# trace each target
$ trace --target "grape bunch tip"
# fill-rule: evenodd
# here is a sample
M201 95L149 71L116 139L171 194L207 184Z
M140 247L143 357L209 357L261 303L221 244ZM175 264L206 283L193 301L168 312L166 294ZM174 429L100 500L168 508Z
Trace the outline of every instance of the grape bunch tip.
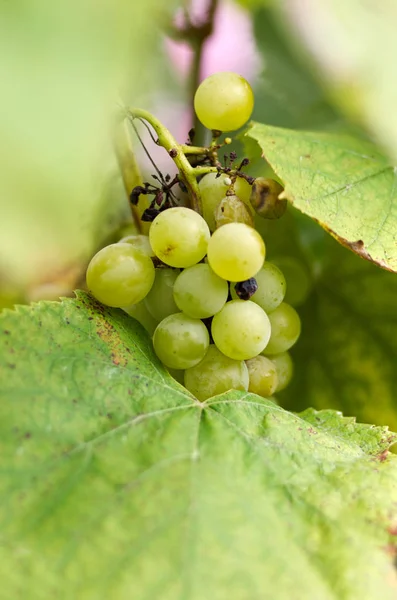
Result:
M231 152L229 167L210 168L196 183L201 199L203 216L190 208L176 203L171 187L179 180L177 175L170 185L170 176L165 176L163 190L159 191L150 183L133 190L135 206L140 194L154 193L156 205L152 206L148 235L130 234L103 248L93 257L87 269L87 287L94 297L105 305L122 309L141 324L152 337L154 352L173 377L183 384L200 402L231 389L248 391L269 399L289 385L293 372L293 363L289 351L299 338L301 326L297 311L284 301L287 287L285 278L279 267L267 261L265 242L255 228L255 215L261 211L267 212L267 219L283 214L284 209L277 199L283 189L279 183L259 178L255 180L241 173L241 168L249 161L242 161L239 168L232 167L236 154ZM200 84L194 99L195 110L200 121L211 130L232 131L241 127L250 118L254 103L252 89L242 77L233 73L219 73L209 77ZM167 194L167 205L163 207L158 202Z

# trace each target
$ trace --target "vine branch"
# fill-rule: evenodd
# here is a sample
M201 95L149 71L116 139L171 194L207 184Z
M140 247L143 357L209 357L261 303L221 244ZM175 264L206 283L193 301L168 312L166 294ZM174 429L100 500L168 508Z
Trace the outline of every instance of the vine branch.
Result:
M134 108L127 109L127 115L130 120L139 119L143 119L152 126L158 137L157 142L160 146L164 147L170 156L174 161L179 171L180 176L188 191L191 202L192 208L200 214L202 213L200 193L197 181L194 167L192 167L184 153L181 145L177 143L175 139L166 127L150 113L144 109Z

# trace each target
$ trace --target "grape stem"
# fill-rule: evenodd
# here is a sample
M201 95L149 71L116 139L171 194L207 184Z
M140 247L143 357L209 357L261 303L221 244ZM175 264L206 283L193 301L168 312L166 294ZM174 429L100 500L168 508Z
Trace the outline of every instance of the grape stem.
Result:
M158 137L157 144L163 147L174 161L179 171L180 176L188 191L191 203L191 208L202 215L201 197L196 177L195 168L193 168L186 157L182 146L176 142L176 140L165 126L149 112L143 109L135 108L130 108L126 110L128 118L132 120L137 119L143 119L149 123L155 131Z

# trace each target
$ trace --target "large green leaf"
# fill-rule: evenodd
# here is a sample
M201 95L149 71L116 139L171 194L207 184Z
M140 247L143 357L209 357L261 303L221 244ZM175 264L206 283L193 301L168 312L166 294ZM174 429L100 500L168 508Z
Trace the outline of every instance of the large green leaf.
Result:
M372 144L355 137L332 133L301 132L258 124L254 124L247 135L257 141L266 159L285 185L285 194L299 210L315 219L343 244L362 256L389 270L397 270L397 182L395 170L384 156Z
M254 395L233 391L200 404L169 376L154 357L150 342L138 324L119 311L104 308L82 293L78 299L19 308L0 317L1 391L0 448L2 549L0 567L3 588L9 598L24 597L31 599L59 598L166 599L300 600L395 599L396 580L392 562L392 535L397 477L396 459L386 451L396 437L383 428L359 426L331 412L294 415Z
M392 1L382 2L379 10L379 4L357 0L307 0L303 3L298 0L284 0L271 3L281 16L281 23L290 25L289 36L296 37L309 51L312 57L317 63L319 77L328 84L330 95L348 115L364 123L367 127L389 151L394 160L397 158L397 117L395 109L397 98L397 82L395 71L397 11L396 3Z

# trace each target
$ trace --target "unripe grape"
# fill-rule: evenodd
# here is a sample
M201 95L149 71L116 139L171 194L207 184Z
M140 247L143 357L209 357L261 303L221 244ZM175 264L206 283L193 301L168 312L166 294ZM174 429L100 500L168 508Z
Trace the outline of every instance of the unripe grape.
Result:
M229 223L216 230L209 241L207 255L209 264L215 273L219 276L229 281L243 281L255 276L262 266L265 258L265 245L259 233L254 229L243 223Z
M280 199L279 196L284 189L276 180L259 177L253 182L250 201L257 214L266 219L278 219L285 213L287 206L287 199Z
M193 367L203 359L207 351L209 344L209 336L207 328L201 320L192 318L182 313L176 313L165 318L157 327L153 336L153 344L155 352L164 365L172 369L182 370Z
M291 356L288 352L284 352L279 354L271 356L271 360L274 364L277 372L278 382L277 387L275 391L277 392L281 391L286 388L292 379L294 367L293 362Z
M230 131L238 129L244 125L251 116L254 104L254 96L250 85L245 79L236 73L228 72L220 72L207 77L199 86L196 92L194 100L194 105L197 116L204 126L209 129L223 131Z
M271 325L271 336L265 351L264 354L268 355L279 354L289 350L296 342L299 337L301 330L301 324L299 316L293 307L283 301L275 310L269 314L269 318Z
M286 291L286 282L283 274L277 266L272 263L266 261L261 269L255 276L258 290L254 291L250 299L261 307L265 312L269 313L275 310L280 305L284 298ZM236 286L231 286L231 294L232 298L245 298L237 293Z
M151 226L149 234L149 239L156 256L166 264L175 267L187 267L192 266L197 263L205 256L210 235L210 231L206 222L198 213L188 208L182 207L175 207L163 211L155 218Z
M184 379L185 387L201 401L226 392L231 389L247 391L249 381L247 365L241 360L235 360L228 357L221 353L215 345L210 345L208 350L202 361L195 366L185 371Z
M271 328L269 319L265 312L257 305L250 301L234 300L226 303L222 310L213 317L211 331L214 342L220 351L227 356L236 360L246 360L255 357L265 349L269 340L271 332Z
M150 245L149 237L145 235L135 234L131 235L128 235L119 240L119 243L128 243L145 253L150 257L154 257L155 255Z
M238 222L239 223L244 223L252 227L255 225L251 214L244 203L235 195L230 195L222 199L215 211L215 221L216 229L228 223Z
M180 312L180 310L175 303L173 293L173 288L175 281L179 275L180 271L176 269L166 268L157 268L156 271L154 283L150 291L144 300L145 305L152 316L159 322L171 314Z
M140 302L149 292L154 282L155 270L151 259L144 253L128 243L118 243L107 246L98 252L92 259L87 269L86 279L88 288L97 299L104 304L113 307L123 307Z
M139 303L125 307L122 309L129 315L139 322L143 326L150 336L152 336L158 324L158 322L149 312L145 305L144 301L139 302Z
M264 356L260 355L246 361L249 374L249 384L248 391L266 398L272 395L276 391L278 383L277 369L273 362Z
M175 281L173 292L175 301L181 311L194 318L198 318L202 319L210 317L221 310L227 301L228 293L228 285L226 281L215 274L208 264L198 264L182 271Z
M215 211L221 201L225 196L231 185L231 179L225 174L209 173L202 178L199 183L202 204L203 216L207 223L211 232L216 229L215 218ZM245 204L251 215L254 215L254 210L250 202L251 186L243 177L237 177L233 187L235 195Z

